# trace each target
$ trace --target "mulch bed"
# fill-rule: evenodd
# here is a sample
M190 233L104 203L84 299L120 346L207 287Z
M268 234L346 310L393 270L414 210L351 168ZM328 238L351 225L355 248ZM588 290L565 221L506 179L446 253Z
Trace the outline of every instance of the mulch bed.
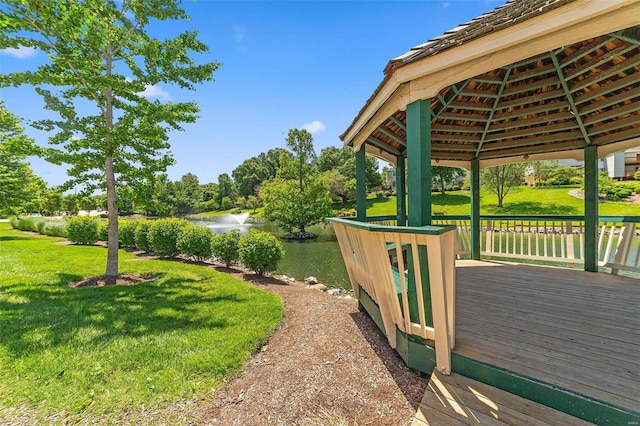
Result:
M70 283L69 286L76 288L92 286L97 286L99 287L109 285L132 285L152 281L157 277L150 275L118 274L115 281L106 275L95 276L76 282Z
M336 297L320 291L307 289L303 284L286 284L282 281L238 272L234 274L280 296L285 302L285 312L283 321L266 346L251 358L242 372L225 386L197 404L190 417L198 423L228 425L294 425L298 424L361 425L409 425L426 389L429 377L410 370L388 343L386 338L367 314L359 311L356 300Z

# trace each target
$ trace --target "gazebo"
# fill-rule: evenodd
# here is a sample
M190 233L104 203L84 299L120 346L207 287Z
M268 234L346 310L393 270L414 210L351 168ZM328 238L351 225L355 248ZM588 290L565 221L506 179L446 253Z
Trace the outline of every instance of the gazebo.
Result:
M597 273L599 264L629 256L638 218L615 218L613 228L603 229L598 213L598 159L609 154L640 145L640 0L510 0L506 4L427 42L388 62L383 79L341 138L356 151L357 179L357 217L333 220L347 269L361 305L377 322L391 343L411 367L428 372L433 368L447 375L453 370L596 423L637 422L640 417L640 315L638 286L623 278ZM483 241L492 246L495 232L480 215L479 179L482 168L509 163L567 157L584 161L584 216L574 217L520 218L520 225L498 239L531 254L535 251L523 230L534 220L564 221L566 226L559 240L553 224L549 244L558 244L564 256L583 264L584 271L563 271L560 278L547 269L523 267L539 281L540 292L555 292L554 280L576 287L588 282L594 286L580 290L604 297L593 309L617 309L620 316L606 317L621 334L613 338L635 353L618 359L630 374L614 373L620 390L603 395L593 382L572 385L573 381L560 382L473 356L467 340L466 354L456 353L458 319L469 301L461 301L463 277L470 282L467 294L481 306L500 300L505 309L527 297L542 297L546 294L516 293L516 285L505 285L491 301L482 298L491 292L472 288L481 277L468 271L474 270L497 281L528 280L519 269L506 266L493 268L481 262ZM447 226L431 212L431 164L466 168L471 173L471 210L465 230L452 221ZM394 217L367 218L364 164L367 153L396 166L397 213ZM556 313L583 297L571 289L566 292L573 300L550 300L550 305L533 307ZM455 267L466 229L468 233L469 268ZM561 314L555 319L544 319L557 326L564 318ZM575 223L580 222L579 242L574 238ZM601 363L619 362L603 353ZM632 309L621 308L625 298L632 301ZM602 281L610 291L604 294Z

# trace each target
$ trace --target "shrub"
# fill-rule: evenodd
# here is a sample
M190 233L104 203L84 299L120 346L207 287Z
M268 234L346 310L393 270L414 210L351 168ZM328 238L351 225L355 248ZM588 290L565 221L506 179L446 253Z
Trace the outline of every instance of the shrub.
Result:
M338 211L336 215L339 217L349 217L356 216L357 213L355 209L342 209Z
M281 242L275 236L263 231L251 230L248 234L239 239L239 259L244 266L252 270L259 275L275 270L279 262L284 256L285 252Z
M98 229L99 225L98 220L87 216L78 216L72 218L67 225L67 231L69 240L77 244L94 244L98 239Z
M38 232L38 224L44 221L46 219L40 218L28 217L18 218L17 228L23 231L27 231Z
M636 180L640 180L640 170L636 171L633 175L633 178Z
M108 241L108 221L99 221L98 230L98 240L103 241Z
M10 219L10 223L13 229L19 229L19 218L15 216L12 216Z
M201 261L207 258L211 257L211 244L212 234L209 228L199 226L192 224L190 224L181 228L178 235L177 244L177 248L179 252L197 261Z
M211 250L213 255L220 260L225 263L228 268L232 263L237 262L239 254L239 246L240 234L238 229L234 229L229 232L214 236L211 241Z
M44 226L43 233L48 236L61 237L67 237L67 223L63 220L49 220L51 221L46 221Z
M171 257L178 254L177 243L178 234L183 227L189 224L187 220L172 218L162 219L153 222L148 231L148 238L152 248L152 252L162 257Z
M382 191L378 191L374 194L376 194L376 198L384 198L385 196L384 192Z
M575 176L570 178L569 183L572 185L581 185L583 184L583 180L582 177L579 177Z
M616 193L612 192L610 192L605 195L605 199L609 201L618 201L620 200L620 196Z
M137 228L138 222L137 220L123 220L119 222L119 230L118 228L119 243L122 247L131 248L136 248L135 233Z
M141 220L137 221L137 225L135 231L135 242L137 249L146 252L152 252L152 247L148 238L148 232L151 225L151 221L147 220Z
M43 220L39 220L34 222L38 233L42 235L46 234L44 232L44 230L45 226L48 221Z

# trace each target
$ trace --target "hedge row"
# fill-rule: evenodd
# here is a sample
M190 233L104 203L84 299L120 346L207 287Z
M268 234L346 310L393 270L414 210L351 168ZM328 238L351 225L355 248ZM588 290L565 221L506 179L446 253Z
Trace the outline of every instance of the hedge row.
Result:
M139 250L167 258L183 255L199 262L212 257L229 266L239 262L259 275L275 270L279 262L284 256L284 250L281 242L275 237L267 232L252 230L242 238L237 230L218 235L213 234L209 228L197 226L186 220L173 218L150 221L145 219L137 220L123 219L118 222L119 246ZM92 217L83 216L67 219L33 218L11 218L12 227L25 231L32 231L51 236L65 237L74 243L87 245L108 240L108 223Z

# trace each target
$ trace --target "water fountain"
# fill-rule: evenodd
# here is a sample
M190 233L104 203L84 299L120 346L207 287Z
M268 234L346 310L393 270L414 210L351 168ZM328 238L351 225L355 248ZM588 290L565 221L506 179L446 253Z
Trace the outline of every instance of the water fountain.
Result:
M217 234L227 232L232 229L239 229L241 234L248 232L248 228L252 225L246 222L250 215L247 211L243 213L235 214L227 214L219 218L213 223L209 222L206 226L210 228L213 232Z

